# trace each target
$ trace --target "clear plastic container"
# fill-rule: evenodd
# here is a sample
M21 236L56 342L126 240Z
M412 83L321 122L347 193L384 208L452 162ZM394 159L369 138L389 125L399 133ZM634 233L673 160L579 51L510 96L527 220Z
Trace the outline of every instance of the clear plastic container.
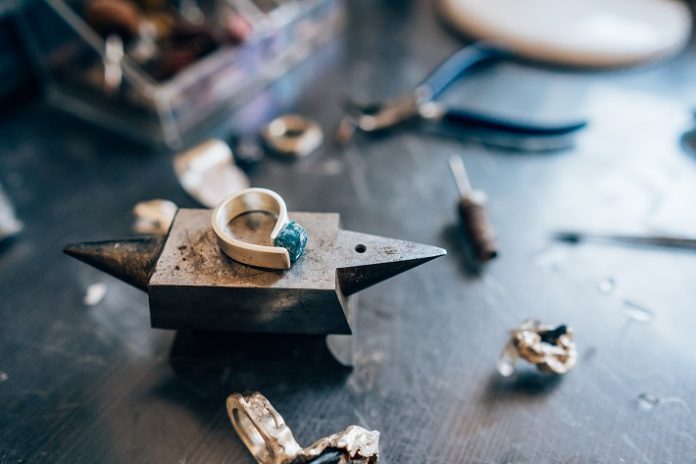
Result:
M25 16L25 29L45 85L47 100L56 106L89 121L150 144L164 145L177 149L199 140L237 107L290 68L311 55L312 50L326 43L343 29L345 12L342 0L290 0L255 19L252 35L241 45L225 45L187 67L169 80L157 82L126 55L119 63L117 88L108 85L106 41L89 26L77 12L77 4L69 4L62 0L41 0L28 9Z

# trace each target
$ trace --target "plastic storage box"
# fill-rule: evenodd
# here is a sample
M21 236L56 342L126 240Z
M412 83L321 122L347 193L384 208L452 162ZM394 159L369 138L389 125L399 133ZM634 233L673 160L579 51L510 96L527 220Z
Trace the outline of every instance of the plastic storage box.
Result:
M24 24L50 103L82 118L143 142L177 148L196 142L220 123L223 118L265 86L310 55L314 49L326 43L344 28L345 10L341 0L289 0L256 18L251 36L240 45L224 45L181 71L169 80L157 82L126 55L120 63L122 77L117 90L105 88L106 41L86 23L78 12L83 5L79 2L69 3L63 0L41 0L27 9Z

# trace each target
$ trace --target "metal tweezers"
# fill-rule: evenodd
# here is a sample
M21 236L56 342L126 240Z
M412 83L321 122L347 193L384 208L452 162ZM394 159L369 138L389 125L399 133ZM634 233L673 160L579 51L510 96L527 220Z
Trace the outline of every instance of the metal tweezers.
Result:
M339 142L347 142L356 128L369 133L391 128L408 120L417 119L450 123L459 127L465 126L470 129L478 129L518 136L541 137L560 137L568 135L586 127L587 122L583 120L560 124L541 124L484 114L462 108L455 108L436 101L452 83L476 67L483 64L511 58L511 54L488 44L479 42L468 46L453 54L439 66L413 91L397 99L382 103L360 104L349 98L344 103L345 116L341 123L338 136Z

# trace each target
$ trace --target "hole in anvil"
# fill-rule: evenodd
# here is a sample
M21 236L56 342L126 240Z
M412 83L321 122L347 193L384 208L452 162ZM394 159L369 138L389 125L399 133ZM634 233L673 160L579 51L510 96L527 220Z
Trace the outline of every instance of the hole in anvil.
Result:
M363 244L359 244L355 246L355 251L359 253L363 253L366 251L367 247Z
M225 231L236 238L243 241L256 244L273 246L270 236L276 221L276 216L267 212L250 212L239 216L230 221L226 227Z

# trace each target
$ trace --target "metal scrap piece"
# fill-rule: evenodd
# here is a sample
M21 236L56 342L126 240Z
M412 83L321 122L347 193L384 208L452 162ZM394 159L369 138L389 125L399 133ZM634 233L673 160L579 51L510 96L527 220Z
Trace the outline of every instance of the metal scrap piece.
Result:
M99 304L103 299L106 295L107 291L107 286L103 283L99 282L91 285L87 289L87 290L83 299L83 303L87 306L93 306Z
M15 235L21 231L23 227L22 223L15 217L14 210L8 198L4 192L0 184L0 242Z
M136 218L132 228L135 232L140 234L165 235L168 231L175 216L178 208L176 204L168 200L156 199L140 202L133 207L133 214Z
M379 438L379 432L375 431L369 431L361 427L352 425L342 431L321 439L317 441L313 444L303 449L300 456L292 462L297 464L309 462L315 463L320 457L325 456L332 450L338 451L343 461L336 461L341 462L360 464L372 464L378 462L379 448L378 444Z
M282 417L265 397L257 391L247 394L234 393L229 396L226 403L228 414L236 432L259 464L374 464L378 462L379 450L379 432L367 430L357 426L351 426L343 431L321 439L304 449L299 445Z
M536 320L527 320L518 328L510 331L510 338L497 363L497 367L500 374L507 377L513 374L517 359L521 358L537 366L539 371L559 374L564 374L571 370L576 365L577 357L576 347L573 338L573 331L569 326L561 325L556 327L542 324Z
M178 180L186 192L203 205L212 208L216 207L223 199L250 186L249 180L245 173L234 164L234 158L230 147L220 139L210 139L176 156L174 160L174 167Z

